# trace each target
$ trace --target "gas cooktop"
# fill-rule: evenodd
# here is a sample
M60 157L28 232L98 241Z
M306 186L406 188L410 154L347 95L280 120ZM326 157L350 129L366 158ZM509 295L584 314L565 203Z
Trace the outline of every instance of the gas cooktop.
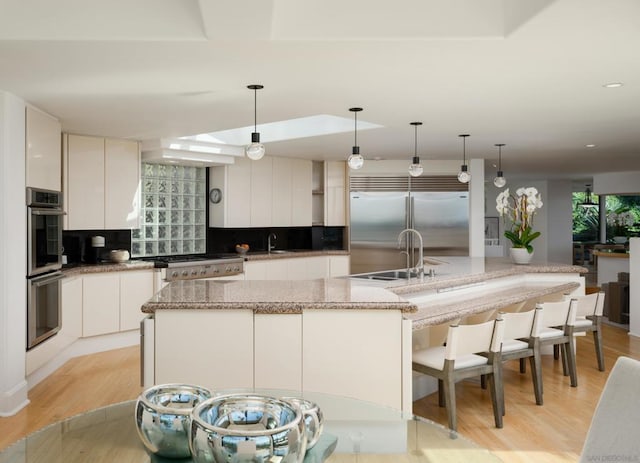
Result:
M202 254L194 254L190 255L180 255L164 256L146 257L141 260L154 262L155 266L159 268L174 267L181 267L187 265L199 265L214 264L223 261L228 261L232 259L238 261L238 259L243 260L240 256L209 256Z

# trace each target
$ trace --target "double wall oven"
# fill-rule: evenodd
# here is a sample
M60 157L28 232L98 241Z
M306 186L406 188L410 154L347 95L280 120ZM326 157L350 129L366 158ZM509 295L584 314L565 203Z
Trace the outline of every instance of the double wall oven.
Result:
M62 231L63 219L62 196L61 192L31 188L27 188L27 337L27 350L35 346L58 332L61 326L61 280L63 276L61 272L62 264Z

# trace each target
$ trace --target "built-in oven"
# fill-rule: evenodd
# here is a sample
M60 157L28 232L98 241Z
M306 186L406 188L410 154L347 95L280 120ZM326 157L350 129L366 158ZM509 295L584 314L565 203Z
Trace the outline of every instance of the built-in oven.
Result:
M61 328L61 280L63 276L60 270L62 266L62 231L63 219L62 196L61 192L41 189L27 188L26 192L27 218L27 350L56 334Z
M27 279L28 284L27 303L28 310L27 319L27 350L42 342L57 333L61 327L61 280L63 276L62 272L56 271Z
M62 229L64 212L62 206L62 196L61 192L39 189L27 188L27 276L30 277L61 269L62 265Z

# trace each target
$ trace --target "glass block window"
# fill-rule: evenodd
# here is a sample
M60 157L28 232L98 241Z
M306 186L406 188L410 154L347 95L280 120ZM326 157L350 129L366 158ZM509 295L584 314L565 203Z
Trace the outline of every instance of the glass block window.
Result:
M136 257L204 253L206 249L206 168L174 165L150 164L142 163L142 206L143 224L140 229L132 231L132 256Z

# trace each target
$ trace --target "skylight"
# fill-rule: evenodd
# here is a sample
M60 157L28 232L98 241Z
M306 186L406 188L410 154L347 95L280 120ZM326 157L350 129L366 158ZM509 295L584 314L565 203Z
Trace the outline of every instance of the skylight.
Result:
M257 130L261 135L261 142L264 143L327 135L354 131L354 124L353 119L323 114L257 125ZM183 137L179 139L201 142L237 145L244 145L250 141L254 125L245 127ZM358 120L358 130L365 130L384 127L380 125Z

